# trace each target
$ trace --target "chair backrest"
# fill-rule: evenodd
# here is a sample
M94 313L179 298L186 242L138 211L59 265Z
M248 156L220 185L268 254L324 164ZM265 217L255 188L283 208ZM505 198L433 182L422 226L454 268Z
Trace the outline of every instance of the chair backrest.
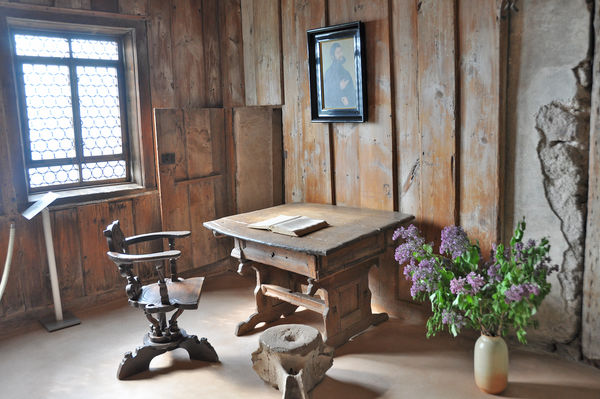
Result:
M108 245L110 251L120 253L128 253L127 249L127 245L125 243L125 236L121 230L119 220L114 220L103 232L104 236L106 237Z
M119 220L114 220L103 232L103 233L107 240L108 246L110 251L119 253L128 254L127 246L125 242L125 236L120 227ZM121 276L127 278L126 293L131 300L136 300L141 293L141 288L142 286L139 277L133 273L133 264L129 263L130 264L119 264L118 268Z

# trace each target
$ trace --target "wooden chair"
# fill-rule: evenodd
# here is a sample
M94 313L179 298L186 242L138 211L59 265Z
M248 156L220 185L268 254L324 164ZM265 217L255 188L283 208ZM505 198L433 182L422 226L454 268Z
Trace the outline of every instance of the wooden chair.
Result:
M117 265L121 275L127 279L126 291L130 305L144 311L146 317L151 323L149 332L145 335L142 347L138 347L134 353L127 352L120 364L117 375L120 380L148 369L150 362L154 357L177 348L183 348L187 350L191 359L215 362L219 360L215 351L205 338L199 339L194 335L187 335L185 331L177 326L177 318L187 309L197 309L204 277L182 279L177 276L176 259L181 255L180 251L174 249L175 239L190 236L190 231L158 232L127 237L121 231L118 220L110 224L104 232L109 248L108 257ZM169 250L162 252L136 255L128 253L128 246L157 239L168 239ZM139 277L133 273L133 263L150 262L155 263L159 278L157 283L142 286ZM168 261L170 277L166 279L164 271ZM167 312L174 312L167 323Z

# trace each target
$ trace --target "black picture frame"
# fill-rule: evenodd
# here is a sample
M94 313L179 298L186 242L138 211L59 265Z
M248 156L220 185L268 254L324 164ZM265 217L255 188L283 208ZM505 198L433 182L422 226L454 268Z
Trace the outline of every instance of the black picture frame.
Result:
M360 21L309 30L307 32L308 59L311 111L311 121L316 122L365 122L367 118L366 60L364 45L364 24Z

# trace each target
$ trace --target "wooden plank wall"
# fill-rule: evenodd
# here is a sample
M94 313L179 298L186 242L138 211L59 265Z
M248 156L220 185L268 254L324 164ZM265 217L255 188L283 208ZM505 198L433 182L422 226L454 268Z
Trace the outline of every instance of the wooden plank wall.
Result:
M160 197L163 224L164 230L188 230L192 232L191 239L181 240L179 246L182 251L182 256L178 262L178 269L183 272L201 267L203 272L208 271L206 267L228 257L231 246L229 241L217 240L208 229L203 228L202 223L230 213L226 166L225 147L225 129L227 123L223 108L209 109L155 109L155 117L159 166Z
M282 92L281 47L280 1L266 0L241 0L243 39L244 44L243 51L246 101L246 105L281 105L283 98Z
M256 210L283 203L283 190L282 137L281 110L264 107L246 107L233 109L233 129L236 152L236 159L235 176L237 212L242 213Z
M281 25L284 105L283 110L283 136L285 160L285 198L287 202L310 201L380 209L399 210L413 214L429 240L438 239L442 226L461 223L473 239L479 239L485 252L499 236L502 145L500 132L503 127L502 89L504 80L503 31L506 21L500 18L501 0L375 0L282 0L281 5ZM365 22L369 121L361 124L340 123L324 124L310 122L306 51L306 30L356 20ZM387 265L375 272L374 291L379 297L408 299L407 285L402 283L397 266ZM256 12L248 3L242 2L242 15ZM278 34L279 26L267 25L273 36ZM255 45L244 42L244 55Z
M309 90L308 69L305 64L306 54L306 30L326 25L326 0L311 0L304 2L293 0L283 0L282 5L282 23L283 55L285 90L285 104L283 108L283 121L285 161L285 202L304 202L333 203L332 147L330 137L330 125L310 122L310 102L305 100L309 98Z
M200 226L203 221L232 211L233 206L227 193L230 188L228 172L231 168L231 112L223 109L198 110L200 107L245 106L243 70L238 67L242 59L240 0L196 0L23 0L0 3L21 10L43 11L47 7L64 14L88 13L83 15L123 17L144 20L148 30L149 76L152 108L176 108L180 114L184 146L176 150L186 163L178 166L173 184L175 197L167 208L167 213L181 204L181 212L172 212L161 220L160 198L152 170L147 193L82 204L65 205L52 209L53 233L62 296L65 308L71 310L98 303L111 298L124 297L124 281L105 255L106 245L101 230L114 219L120 219L125 234L130 235L167 228L194 230L192 238L180 241L186 257L180 268L196 275L202 267L228 266L229 256L224 244L217 244L209 231ZM0 257L4 259L10 221L16 221L17 229L13 266L5 295L0 304L0 319L6 323L17 323L25 317L34 318L50 312L51 296L40 217L28 222L19 215L16 205L24 199L15 182L22 180L19 159L5 155L6 148L19 148L19 139L6 133L14 129L13 119L2 117L0 123L0 166L3 172L0 176ZM10 71L4 71L6 63L0 63L1 84L0 115L14 115L16 106L11 100L14 86ZM141 277L147 280L153 276L152 266L148 265L139 270ZM6 60L10 58L7 39L1 39L0 51ZM172 132L162 129L157 138L163 145ZM155 250L163 245L154 243L141 246L140 251ZM6 31L5 18L0 14L0 29ZM177 193L181 193L186 202L180 204ZM154 157L155 150L151 148L145 154ZM219 21L228 23L221 32ZM222 52L228 63L221 63ZM164 177L161 182L169 185Z
M145 17L148 30L152 108L169 108L157 124L171 124L176 130L162 129L157 139L168 153L175 145L176 165L160 165L161 185L172 185L172 201L164 210L180 209L161 220L156 190L140 197L62 208L53 215L60 228L55 237L74 236L74 248L64 247L75 254L64 266L75 271L66 290L74 297L97 298L120 287L92 257L99 256L98 248L87 248L80 237L99 238L99 232L80 232L84 225L100 224L116 216L132 222L132 233L177 221L177 228L199 229L200 220L189 216L197 213L208 217L235 210L236 204L217 201L225 191L235 198L235 185L230 180L217 189L216 171L235 171L234 113L250 105L282 107L285 201L306 201L404 211L415 215L431 240L445 224L462 223L473 238L485 243L496 239L501 212L499 201L502 113L502 21L498 14L501 0L280 0L26 0L49 6ZM310 122L305 36L308 29L357 20L366 22L369 120L362 124L319 124ZM35 251L22 252L24 268L34 282L19 277L7 294L7 303L1 312L13 314L49 303L49 294L42 283L46 266L33 262L43 247L35 245ZM216 128L223 145L218 147L219 169L204 168L204 158L191 157L179 146L188 142L205 156L216 148L212 142L217 137L199 130L189 131L185 124L201 123L186 115L188 111L223 106L217 118L224 128ZM374 294L388 300L409 297L394 264L379 268ZM2 190L2 209L6 215L0 229L5 231L19 193ZM209 204L200 211L190 210L198 201ZM21 227L31 230L31 238L39 234L39 226ZM4 113L10 115L10 104L0 104ZM14 162L1 160L3 166L14 169ZM206 110L209 121L214 117L215 110ZM164 140L173 133L178 137L174 142ZM214 249L216 260L222 249ZM37 300L24 299L37 294Z

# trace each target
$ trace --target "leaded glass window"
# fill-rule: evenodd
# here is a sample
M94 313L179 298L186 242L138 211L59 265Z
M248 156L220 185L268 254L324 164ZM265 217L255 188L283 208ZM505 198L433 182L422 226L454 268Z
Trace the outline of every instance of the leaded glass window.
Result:
M123 64L121 44L118 37L66 33L14 30L12 34L16 73L19 86L20 106L26 172L29 192L44 191L51 189L130 181L130 176L124 101Z

